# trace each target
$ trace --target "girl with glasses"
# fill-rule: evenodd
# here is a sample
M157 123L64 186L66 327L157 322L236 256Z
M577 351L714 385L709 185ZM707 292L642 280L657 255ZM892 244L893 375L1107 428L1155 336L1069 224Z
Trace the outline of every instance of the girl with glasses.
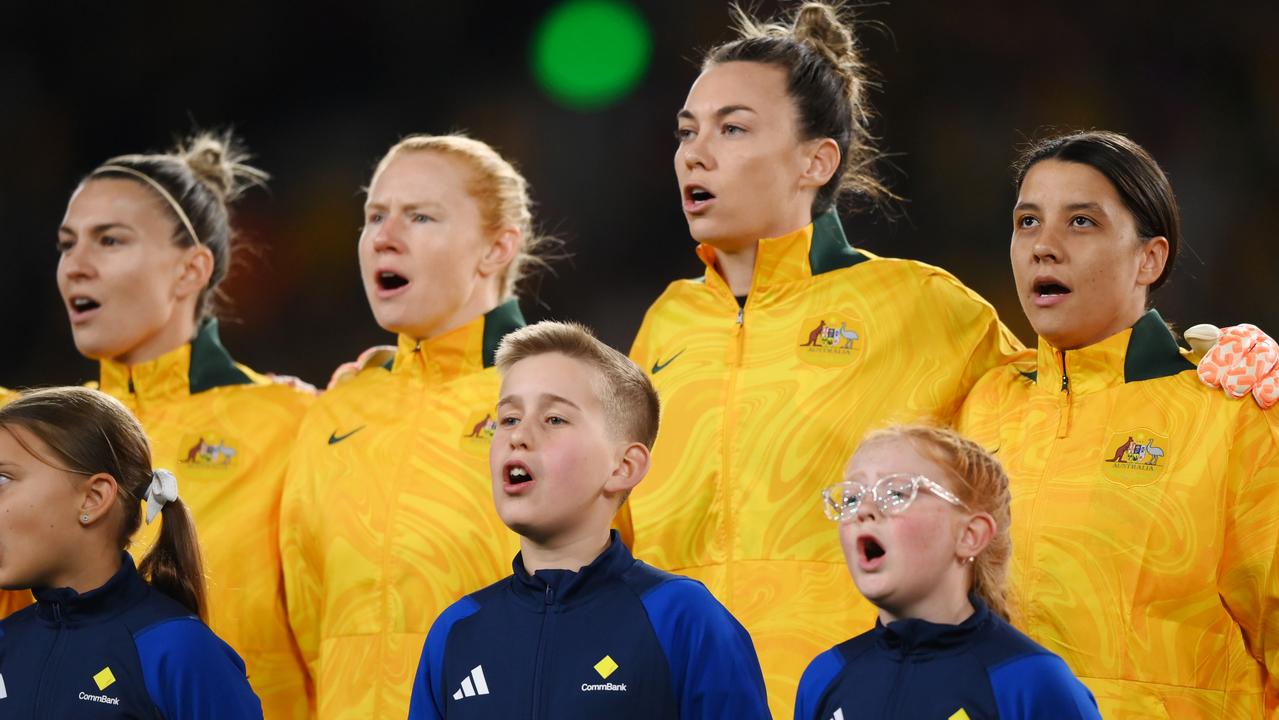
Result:
M949 430L910 425L870 434L849 461L842 482L821 491L826 516L838 522L845 559L858 590L878 609L876 627L825 652L812 661L801 679L795 712L796 720L917 717L958 718L1099 718L1094 700L1061 660L1010 626L1004 579L1011 552L1008 478L997 461L979 446Z

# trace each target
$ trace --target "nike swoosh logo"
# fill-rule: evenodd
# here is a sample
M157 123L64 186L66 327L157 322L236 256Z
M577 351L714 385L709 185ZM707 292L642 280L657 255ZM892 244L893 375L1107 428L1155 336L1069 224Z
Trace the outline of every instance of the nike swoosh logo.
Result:
M355 429L342 435L338 435L335 430L328 439L328 445L334 445L348 438L363 429L366 426L360 426Z
M651 374L656 374L668 366L683 353L685 349L682 349L664 363L660 362L660 360L655 362L651 370Z

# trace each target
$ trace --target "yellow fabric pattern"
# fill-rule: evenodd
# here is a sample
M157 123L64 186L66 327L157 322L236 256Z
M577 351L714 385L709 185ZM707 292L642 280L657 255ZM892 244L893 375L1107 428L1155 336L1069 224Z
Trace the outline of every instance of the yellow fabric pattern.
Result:
M850 248L835 216L829 214L797 232L760 242L750 293L742 310L713 265L714 251L705 245L697 250L707 266L705 279L674 282L649 310L632 349L632 358L649 372L663 402L662 421L650 471L631 496L619 523L640 558L658 567L701 580L752 634L763 667L772 713L778 718L792 715L799 676L815 655L873 626L875 612L854 587L841 553L836 526L823 516L818 490L840 480L844 464L869 428L932 417L951 419L973 383L987 370L1005 361L1022 347L999 322L992 307L943 270L913 261L880 258Z
M1279 669L1279 575L1275 564L1279 534L1279 417L1202 384L1157 313L1151 311L1132 328L1090 347L1062 353L1042 340L1026 366L995 369L977 385L962 409L958 429L997 453L1012 479L1013 557L1011 581L1019 628L1064 659L1096 697L1105 718L1276 718L1276 673Z
M498 338L522 324L515 301L439 338L418 342L401 335L391 368L369 367L325 393L305 417L291 463L285 493L281 538L290 619L317 690L319 718L406 718L414 678L428 629L439 613L462 596L509 575L519 539L502 524L494 510L488 460L500 379L490 360Z
M277 538L279 505L288 450L312 396L273 382L233 362L219 342L215 323L206 323L194 341L156 359L130 367L105 360L100 366L100 389L122 401L137 417L150 439L154 466L171 470L178 479L180 496L195 520L205 567L210 628L237 651L245 662L250 683L261 700L265 718L307 718L305 671L287 623ZM161 522L142 527L129 550L139 562L153 543Z

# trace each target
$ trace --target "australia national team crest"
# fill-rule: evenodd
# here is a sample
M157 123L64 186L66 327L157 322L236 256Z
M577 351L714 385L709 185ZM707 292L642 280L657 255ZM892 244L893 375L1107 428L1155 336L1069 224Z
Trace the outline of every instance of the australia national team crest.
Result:
M199 433L184 436L179 445L178 466L184 469L228 470L236 467L239 461L239 443L228 437L217 433Z
M1168 438L1144 427L1112 434L1104 449L1102 460L1103 474L1111 480L1126 486L1137 486L1150 484L1162 477L1172 460Z
M487 455L491 441L497 428L497 422L495 414L491 411L486 413L481 417L477 415L469 420L464 426L461 435L461 444L463 448Z
M863 336L864 326L857 318L841 314L832 314L812 317L801 323L797 339L797 348L801 361L824 366L847 366L864 351L865 340Z

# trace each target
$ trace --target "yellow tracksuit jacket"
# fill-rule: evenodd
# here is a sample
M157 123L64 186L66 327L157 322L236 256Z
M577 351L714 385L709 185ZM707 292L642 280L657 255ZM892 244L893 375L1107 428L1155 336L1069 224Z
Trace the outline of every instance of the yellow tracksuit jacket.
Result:
M250 683L261 700L266 720L307 717L307 691L304 667L286 619L280 557L277 545L279 506L289 448L312 396L272 381L234 362L220 342L216 321L206 321L192 342L151 361L131 366L105 361L101 363L99 389L121 400L137 416L151 443L153 465L171 470L178 479L180 496L194 518L205 566L210 627L244 658ZM134 538L132 552L139 561L153 542L161 523L145 525Z
M951 419L972 385L987 371L1023 348L998 320L992 307L945 271L918 262L877 257L848 246L837 216L829 212L798 232L760 241L750 293L742 309L713 264L714 252L708 245L697 248L707 267L704 279L677 281L649 308L630 356L650 373L664 406L649 475L634 490L618 523L640 557L656 566L701 580L749 630L758 650L774 716L790 717L800 675L815 655L873 625L875 614L853 585L841 553L836 525L823 517L818 490L840 480L845 463L868 428L931 417Z
M289 616L317 691L319 718L406 718L413 681L427 632L437 615L460 597L509 575L519 539L502 524L494 509L488 461L500 380L492 363L498 340L524 323L513 300L466 325L440 337L419 342L402 335L390 367L370 367L326 392L305 417L291 461L285 494L280 543L284 557Z
M1106 718L1276 718L1279 634L1279 414L1262 412L1250 401L1231 400L1201 383L1160 316L1153 309L1131 328L1090 347L1061 353L1042 340L1028 367L1000 367L981 380L965 403L958 429L997 453L1012 480L1013 558L1011 581L1019 628L1063 658L1094 694Z

